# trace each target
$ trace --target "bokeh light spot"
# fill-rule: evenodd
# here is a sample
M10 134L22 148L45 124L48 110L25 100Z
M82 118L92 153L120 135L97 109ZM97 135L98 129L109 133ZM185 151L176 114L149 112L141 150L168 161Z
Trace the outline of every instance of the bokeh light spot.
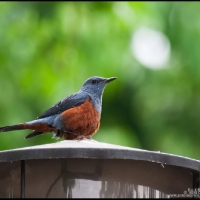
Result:
M167 65L166 64L170 56L170 43L167 37L162 33L158 31L152 29L146 28L138 28L133 35L131 43L131 50L133 55L140 63L146 67L153 69L158 69L167 67Z

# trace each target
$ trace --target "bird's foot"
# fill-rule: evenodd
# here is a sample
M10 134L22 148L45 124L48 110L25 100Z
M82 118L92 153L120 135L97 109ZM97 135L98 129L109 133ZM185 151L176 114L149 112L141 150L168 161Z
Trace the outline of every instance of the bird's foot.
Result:
M84 139L91 139L91 137L89 136L80 135L76 138L75 139L79 141L80 141Z
M68 131L63 131L66 133L73 134L71 135L78 136L71 140L76 140L80 141L84 139L91 139L91 136L88 135L88 136L83 135L75 133L72 132L67 130Z

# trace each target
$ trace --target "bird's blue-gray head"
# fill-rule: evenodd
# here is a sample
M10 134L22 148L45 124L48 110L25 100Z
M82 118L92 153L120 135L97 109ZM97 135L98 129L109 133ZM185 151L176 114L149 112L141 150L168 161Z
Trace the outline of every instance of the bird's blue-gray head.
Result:
M97 100L95 101L99 101L100 105L102 100L102 95L105 87L108 83L116 79L116 77L106 78L95 76L88 78L84 83L81 88L81 90L89 94Z
M88 78L84 83L81 88L81 90L91 94L96 97L101 97L105 87L108 83L116 79L116 77L106 78L95 76Z

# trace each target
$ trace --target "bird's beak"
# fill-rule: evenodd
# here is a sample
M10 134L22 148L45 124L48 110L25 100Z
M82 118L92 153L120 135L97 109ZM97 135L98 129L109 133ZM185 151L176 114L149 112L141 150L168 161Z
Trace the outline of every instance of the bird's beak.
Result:
M112 78L107 78L105 81L105 83L108 83L118 78L116 77L110 77Z

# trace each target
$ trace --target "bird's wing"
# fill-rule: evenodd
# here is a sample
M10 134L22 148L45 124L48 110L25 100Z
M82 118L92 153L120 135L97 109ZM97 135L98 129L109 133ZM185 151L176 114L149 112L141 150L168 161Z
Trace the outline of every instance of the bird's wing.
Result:
M39 116L36 118L39 119L44 118L53 115L61 113L64 111L69 109L80 105L86 101L89 97L86 93L81 92L77 92L79 93L76 93L66 97L49 109L47 110Z

